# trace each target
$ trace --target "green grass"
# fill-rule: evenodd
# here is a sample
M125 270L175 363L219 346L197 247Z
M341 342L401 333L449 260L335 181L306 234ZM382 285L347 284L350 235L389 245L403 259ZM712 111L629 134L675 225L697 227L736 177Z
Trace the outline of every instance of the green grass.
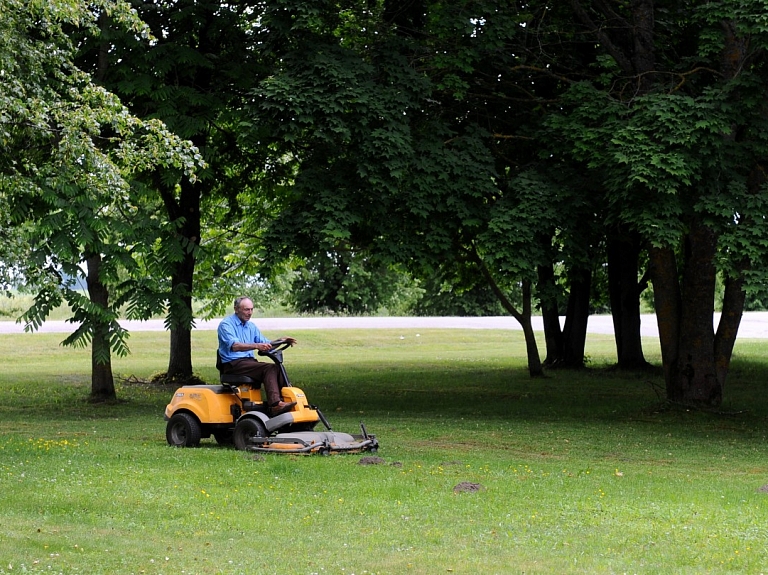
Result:
M267 455L261 459L205 441L199 449L171 449L165 443L162 412L173 391L134 382L164 369L167 359L167 333L133 333L131 357L114 361L121 403L95 406L85 401L90 385L88 351L59 348L60 334L0 335L0 510L0 573L398 574L475 573L760 573L768 570L768 495L759 490L768 483L766 378L768 342L739 342L721 414L662 409L654 388L662 384L659 374L626 374L609 369L613 348L611 337L589 336L590 370L552 373L544 380L529 380L524 369L524 344L520 332L421 330L339 330L295 332L300 345L286 352L286 364L294 384L303 388L339 431L356 432L361 420L380 438L382 465L360 465L361 455L313 456ZM203 378L214 382L215 332L194 333L194 362ZM477 492L454 493L454 487L465 481L482 486ZM647 355L658 362L658 343L647 340Z

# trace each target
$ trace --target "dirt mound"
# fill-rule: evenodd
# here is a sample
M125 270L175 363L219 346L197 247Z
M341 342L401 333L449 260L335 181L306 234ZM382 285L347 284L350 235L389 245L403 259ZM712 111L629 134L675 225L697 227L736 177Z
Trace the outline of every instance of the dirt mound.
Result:
M384 459L380 457L374 456L365 456L360 459L359 462L360 465L378 465L386 463Z
M486 489L480 484L469 482L462 482L453 487L453 492L455 493L474 492L483 491Z

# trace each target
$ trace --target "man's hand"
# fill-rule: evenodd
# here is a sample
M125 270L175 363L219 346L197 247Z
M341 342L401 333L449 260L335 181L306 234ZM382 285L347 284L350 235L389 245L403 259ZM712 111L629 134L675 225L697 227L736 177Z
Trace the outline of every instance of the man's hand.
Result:
M272 347L271 343L257 343L253 345L255 345L255 349L259 351L268 351L272 349Z
M275 339L271 342L274 347L275 344L280 345L282 345L286 343L287 343L291 346L295 345L298 341L294 338L290 337L280 337Z

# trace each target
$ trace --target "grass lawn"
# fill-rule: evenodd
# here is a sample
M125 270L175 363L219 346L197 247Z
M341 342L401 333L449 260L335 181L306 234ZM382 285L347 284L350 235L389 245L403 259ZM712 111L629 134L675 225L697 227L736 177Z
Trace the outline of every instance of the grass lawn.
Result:
M625 374L608 368L613 356L612 337L589 336L590 369L580 372L554 371L535 381L526 375L524 343L520 332L435 330L340 330L294 332L300 344L285 353L289 375L340 431L358 432L360 420L379 438L381 465L361 465L361 455L309 456L245 454L206 439L198 449L174 449L165 445L163 411L173 391L140 383L167 365L167 333L134 333L131 338L132 356L114 361L120 404L89 405L89 351L60 348L61 334L0 335L0 573L286 574L591 573L768 573L768 476L766 375L768 342L739 341L721 413L663 409L656 391L663 384L659 373ZM195 332L193 346L198 375L214 383L215 332ZM646 341L647 356L658 364L658 342ZM454 492L459 484L473 484L471 491Z

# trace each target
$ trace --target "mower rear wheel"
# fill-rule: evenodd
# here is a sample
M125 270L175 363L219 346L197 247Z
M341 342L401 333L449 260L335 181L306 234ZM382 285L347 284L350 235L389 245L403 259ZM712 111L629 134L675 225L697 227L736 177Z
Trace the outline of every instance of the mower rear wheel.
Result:
M261 421L251 417L239 420L234 431L233 438L234 444L237 450L245 450L252 445L253 438L258 437L267 437L266 429Z
M183 412L175 414L169 419L166 430L166 438L169 445L176 447L194 447L200 444L201 436L201 427L199 422L193 415Z

